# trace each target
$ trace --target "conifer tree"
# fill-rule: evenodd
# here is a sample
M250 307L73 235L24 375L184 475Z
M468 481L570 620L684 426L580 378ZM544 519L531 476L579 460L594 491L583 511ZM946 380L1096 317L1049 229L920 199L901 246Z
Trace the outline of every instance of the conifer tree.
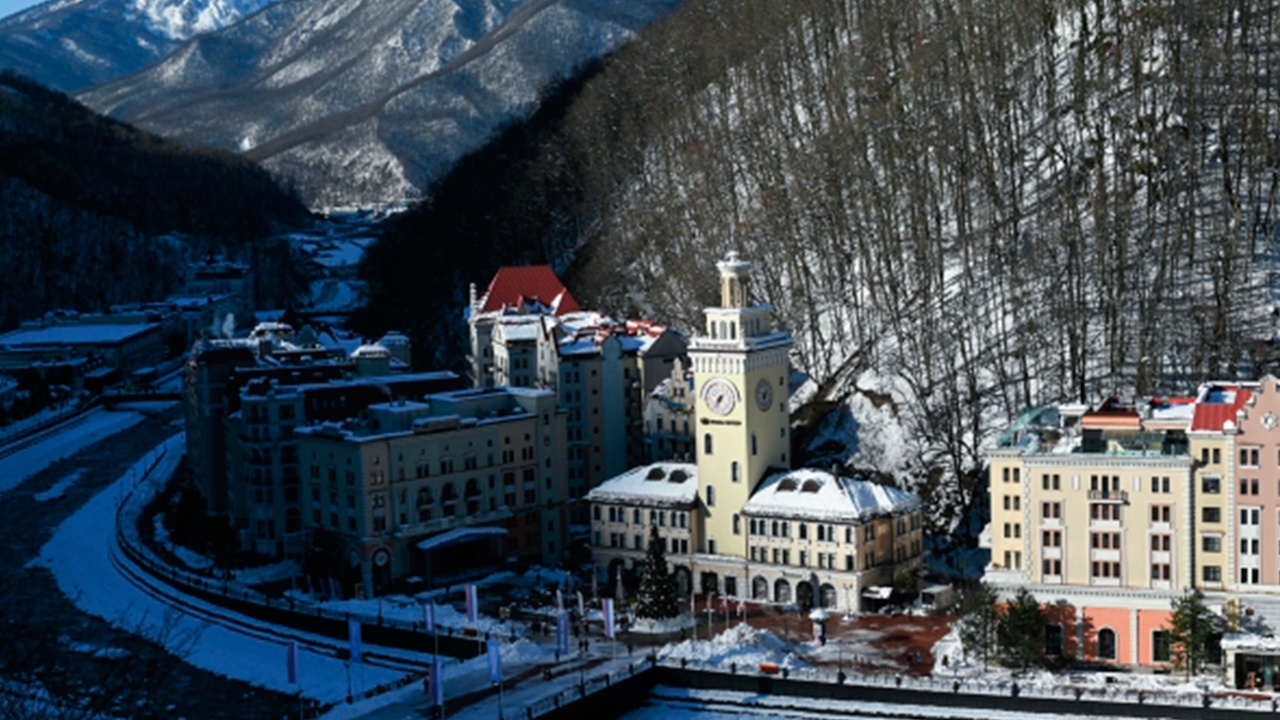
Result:
M677 617L679 611L679 605L673 573L668 572L663 539L659 537L656 526L651 528L637 603L637 616L641 618L654 619L665 619Z
M1200 668L1208 659L1208 641L1214 630L1214 616L1204 603L1204 597L1199 589L1187 591L1183 596L1172 601L1173 614L1170 621L1169 640L1176 650L1176 664L1185 670L1187 679L1198 672Z
M1039 603L1025 587L1021 587L1008 603L999 627L999 643L1006 662L1025 671L1042 661L1044 653L1045 637L1045 619Z
M1001 617L997 606L998 600L996 592L986 583L980 583L976 591L965 598L965 608L961 620L959 631L962 647L966 656L975 656L981 659L984 672L988 667L989 659L997 653L997 632Z

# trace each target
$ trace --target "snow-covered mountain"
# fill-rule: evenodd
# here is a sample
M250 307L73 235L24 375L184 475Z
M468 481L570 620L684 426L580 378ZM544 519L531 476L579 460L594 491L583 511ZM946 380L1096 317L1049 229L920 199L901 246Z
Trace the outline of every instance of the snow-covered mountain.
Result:
M198 34L223 28L260 9L273 0L53 0L0 20L0 68L11 68L45 85L64 91L72 91L130 74L166 56L183 42Z
M80 99L97 109L163 135L240 150L290 179L313 206L386 206L414 198L466 152L479 146L502 124L534 107L548 85L609 50L678 4L679 0L283 0L225 29L199 36L144 72L89 90Z

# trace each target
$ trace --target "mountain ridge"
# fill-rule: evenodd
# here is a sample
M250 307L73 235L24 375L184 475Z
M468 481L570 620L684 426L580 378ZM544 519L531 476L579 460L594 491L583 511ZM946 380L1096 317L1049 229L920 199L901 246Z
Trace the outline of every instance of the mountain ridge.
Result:
M135 75L93 88L79 95L91 107L160 134L245 152L295 184L312 207L388 206L416 199L464 153L479 146L504 124L534 109L546 87L572 74L578 66L609 51L679 4L679 0L604 1L546 0L467 2L448 0L382 0L378 3L346 3L339 0L284 0L233 26L197 37L161 63ZM219 45L235 45L237 52L218 53Z
M58 91L72 92L133 73L165 57L191 37L224 27L261 9L272 0L51 0L0 19L0 69L10 69Z

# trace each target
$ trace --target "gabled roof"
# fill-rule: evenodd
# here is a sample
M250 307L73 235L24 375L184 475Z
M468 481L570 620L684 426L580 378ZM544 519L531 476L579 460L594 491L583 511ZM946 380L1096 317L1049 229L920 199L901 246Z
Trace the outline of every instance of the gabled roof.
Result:
M507 307L518 307L526 301L535 302L549 307L558 315L580 311L578 304L551 268L546 265L503 267L495 274L486 291L480 313L499 311Z
M919 496L896 488L846 477L815 469L798 469L772 475L764 480L744 506L743 514L759 516L774 516L807 519L849 521L896 514L918 508L921 503Z
M1202 394L1197 403L1191 425L1191 431L1205 431L1220 432L1227 421L1235 422L1239 411L1252 396L1252 390L1234 385L1220 385L1207 388Z

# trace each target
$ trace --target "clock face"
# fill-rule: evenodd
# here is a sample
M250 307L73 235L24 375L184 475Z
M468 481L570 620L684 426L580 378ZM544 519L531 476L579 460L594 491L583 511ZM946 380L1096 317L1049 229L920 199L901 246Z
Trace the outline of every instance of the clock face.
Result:
M1276 428L1278 423L1278 419L1276 413L1268 412L1262 416L1261 423L1266 429L1270 430Z
M738 400L736 388L732 383L722 378L714 378L705 385L702 391L702 397L708 408L712 413L723 416L732 412Z
M760 410L767 411L771 408L773 400L773 387L769 380L762 378L757 384L755 390L755 399Z

